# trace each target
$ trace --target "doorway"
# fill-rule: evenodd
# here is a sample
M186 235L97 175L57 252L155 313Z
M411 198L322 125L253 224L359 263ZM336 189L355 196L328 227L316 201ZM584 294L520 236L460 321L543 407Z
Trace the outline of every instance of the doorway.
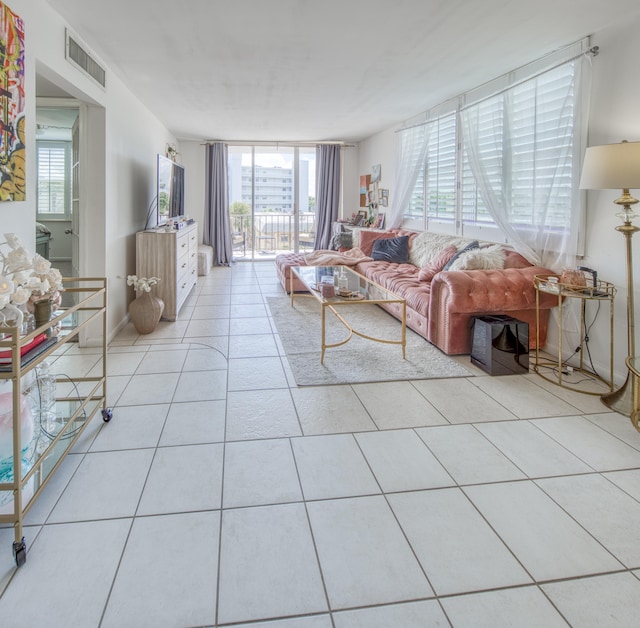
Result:
M291 145L259 145L245 146L235 145L228 148L229 207L234 260L271 260L281 253L312 249L315 235L315 148Z
M78 164L79 128L81 109L80 104L72 99L56 99L38 98L36 110L36 151L37 169L36 242L40 244L38 252L52 262L65 277L79 277L79 227Z

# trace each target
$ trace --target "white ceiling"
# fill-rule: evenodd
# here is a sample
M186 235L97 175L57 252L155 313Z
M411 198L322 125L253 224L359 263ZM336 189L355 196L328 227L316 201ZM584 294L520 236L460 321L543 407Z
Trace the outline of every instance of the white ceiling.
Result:
M393 126L449 98L640 11L639 0L397 0L110 0L48 0L86 44L179 139L324 141L329 140L356 141Z

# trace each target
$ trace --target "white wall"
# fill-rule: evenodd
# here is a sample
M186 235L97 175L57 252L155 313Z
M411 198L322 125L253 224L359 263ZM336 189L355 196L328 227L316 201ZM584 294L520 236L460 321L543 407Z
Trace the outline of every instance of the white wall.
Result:
M593 36L591 44L600 46L600 54L593 59L592 94L589 122L589 145L595 145L618 142L624 139L640 141L640 117L638 107L640 100L640 73L638 69L640 54L640 41L636 35L640 26L640 15L632 19L627 18ZM615 361L616 381L621 382L627 374L624 360L627 354L626 283L626 272L623 236L614 230L621 220L615 216L617 210L613 202L620 194L613 191L589 192L587 203L586 255L580 264L596 269L601 279L614 283L619 291L614 305L615 317ZM393 202L393 179L395 152L394 130L400 127L400 120L397 126L367 139L359 144L359 170L361 174L369 173L372 163L382 163L382 186L390 189L390 206ZM609 313L603 305L589 334L591 354L598 373L609 375ZM633 240L634 264L634 275L636 282L635 300L640 311L638 280L640 276L640 234ZM572 350L579 344L579 333L566 333L563 343ZM547 348L557 347L557 331L552 327ZM591 322L596 310L590 303L586 321ZM567 320L567 327L576 330L572 320ZM640 351L640 344L636 338L636 346ZM640 218L635 222L640 226Z
M103 90L64 59L66 22L43 0L12 0L9 7L24 20L26 31L26 69L27 197L25 202L0 203L0 233L12 231L18 233L30 250L35 251L35 143L36 71L88 106L85 129L85 173L89 173L87 184L81 191L84 207L81 214L82 271L86 276L106 276L108 280L108 329L110 337L126 320L128 303L134 296L132 289L126 286L126 275L135 273L135 232L144 227L147 209L155 193L156 154L164 151L167 143L174 143L175 139L153 114L138 101L107 66L107 88Z

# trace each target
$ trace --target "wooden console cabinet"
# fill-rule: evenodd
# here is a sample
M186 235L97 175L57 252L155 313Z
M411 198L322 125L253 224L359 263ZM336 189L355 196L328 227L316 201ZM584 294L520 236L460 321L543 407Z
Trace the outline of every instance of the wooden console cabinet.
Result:
M175 321L181 307L197 281L197 222L180 230L167 232L162 230L137 232L136 237L136 273L138 277L160 277L160 282L151 288L152 293L164 301L163 319Z

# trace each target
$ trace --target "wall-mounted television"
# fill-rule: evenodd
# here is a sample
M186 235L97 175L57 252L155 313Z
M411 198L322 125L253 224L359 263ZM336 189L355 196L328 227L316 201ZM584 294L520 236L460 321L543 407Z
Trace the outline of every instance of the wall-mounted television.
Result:
M170 219L185 215L184 198L184 167L168 158L158 153L157 160L157 196L158 218L157 224L161 225L165 223Z

